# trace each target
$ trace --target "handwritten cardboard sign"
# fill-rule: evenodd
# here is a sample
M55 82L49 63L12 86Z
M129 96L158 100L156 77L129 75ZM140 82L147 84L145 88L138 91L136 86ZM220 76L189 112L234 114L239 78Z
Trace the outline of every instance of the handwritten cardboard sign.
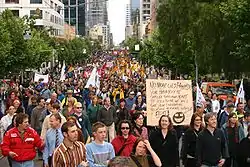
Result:
M193 112L192 84L190 80L165 80L147 79L146 81L147 117L147 125L154 126L158 125L159 118L163 115L169 115L174 125L189 125Z

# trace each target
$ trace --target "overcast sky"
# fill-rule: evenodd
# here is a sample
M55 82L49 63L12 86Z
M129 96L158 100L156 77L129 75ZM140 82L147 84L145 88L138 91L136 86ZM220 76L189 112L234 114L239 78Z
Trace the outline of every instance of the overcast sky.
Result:
M110 23L111 29L111 33L113 33L114 44L117 45L122 42L125 38L125 24L126 4L126 0L109 0L108 3L108 16Z

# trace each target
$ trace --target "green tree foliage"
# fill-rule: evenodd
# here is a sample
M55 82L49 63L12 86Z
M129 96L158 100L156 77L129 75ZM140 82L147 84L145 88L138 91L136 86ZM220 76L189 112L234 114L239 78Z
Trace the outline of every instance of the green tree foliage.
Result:
M87 59L91 52L91 45L92 47L91 41L87 38L75 38L75 39L67 41L68 40L61 41L57 48L58 50L59 60L61 61L65 60L66 63L75 63L83 61Z
M0 59L2 63L0 67L0 74L4 76L10 72L19 72L27 68L32 68L39 67L42 62L49 60L52 54L52 49L45 40L41 37L41 33L35 29L31 29L27 23L26 17L23 18L15 17L10 10L6 10L0 14L0 33L1 31L0 38ZM24 34L25 30L29 30L31 33L31 38L27 40L24 39Z
M141 41L137 38L135 37L131 37L127 39L122 42L121 45L123 47L128 47L130 52L133 53L133 52L137 52L139 51L135 51L135 45L139 45L138 44L140 45L139 48L140 50L141 46Z
M248 65L250 60L250 49L249 40L250 36L249 31L250 2L246 0L234 0L216 1L196 0L192 1L186 0L161 0L157 13L157 17L159 30L158 42L164 47L164 54L157 53L158 59L161 60L167 59L164 64L173 71L178 71L179 73L194 74L195 64L195 60L197 61L200 72L204 74L209 73L219 73L223 70L227 74L236 74L249 71ZM153 47L157 50L161 48ZM153 60L153 64L158 62ZM155 59L153 55L152 59Z

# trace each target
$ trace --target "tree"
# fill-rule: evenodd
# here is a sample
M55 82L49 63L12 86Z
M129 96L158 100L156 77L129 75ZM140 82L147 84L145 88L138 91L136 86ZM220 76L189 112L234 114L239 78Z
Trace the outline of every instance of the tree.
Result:
M194 75L195 61L197 62L200 74L215 73L220 73L222 70L227 73L233 71L242 71L242 69L238 68L236 64L240 60L237 60L236 56L232 56L232 52L234 49L235 42L240 43L235 38L234 28L229 25L231 25L229 20L224 13L231 13L227 15L232 15L236 18L239 18L235 11L235 13L232 12L226 7L232 5L230 1L239 1L237 0L229 0L224 2L200 0L195 1L179 0L162 0L158 9L157 18L159 25L160 40L164 46L167 55L166 57L171 62L173 71L175 70L180 73L184 73ZM239 22L239 24L242 17L240 17ZM246 12L244 16L247 16ZM239 0L244 1L246 0Z
M66 40L61 42L59 46L56 48L60 49L58 50L59 56L59 60L61 61L65 60L67 64L68 63L74 63L72 64L86 60L91 52L91 42L86 38L75 38L75 39L68 41Z
M226 70L226 71L231 72L249 72L250 54L250 34L249 30L250 26L250 22L249 18L250 14L250 2L246 0L227 0L229 1L222 2L220 6L220 10L232 31L232 36L233 34L234 39L231 50L229 54L232 60L233 65L232 63Z
M0 69L0 73L4 76L10 72L18 73L23 70L27 68L38 68L43 61L48 61L52 54L52 49L45 40L41 37L41 33L34 29L30 29L29 24L27 24L27 17L22 18L16 17L13 14L10 10L4 10L0 15L0 32L2 32L0 36L0 47L4 45L4 49L1 49L0 54L0 59L2 63ZM27 29L31 32L31 38L27 40L24 39L24 34Z
M135 45L138 45L139 43L139 48L141 48L142 44L141 46L141 41L139 39L135 37L131 37L127 39L122 42L121 45L123 47L128 47L130 52L132 53L135 52L139 52L135 50Z

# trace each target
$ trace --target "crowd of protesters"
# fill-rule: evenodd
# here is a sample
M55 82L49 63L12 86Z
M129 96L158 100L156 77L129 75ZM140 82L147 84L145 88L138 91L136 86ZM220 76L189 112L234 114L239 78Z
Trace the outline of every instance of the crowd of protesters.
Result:
M93 56L87 64L79 64L65 68L65 79L61 80L55 76L51 76L49 82L45 84L42 79L37 82L30 82L26 89L17 82L3 82L0 94L1 113L0 130L0 135L2 155L7 156L10 166L17 167L33 167L35 156L43 161L43 167L105 167L109 166L118 167L162 167L177 167L182 162L185 167L245 167L250 166L250 140L249 133L250 112L248 111L249 101L245 107L243 103L238 103L237 108L234 107L234 100L229 96L222 106L218 101L216 94L208 94L207 103L196 104L190 125L184 126L174 126L170 117L166 114L160 117L158 127L148 127L146 122L147 118L146 106L146 87L145 83L147 76L152 70L145 69L134 59L124 55L118 57L100 53ZM98 73L93 84L88 84L91 72L95 67ZM179 148L179 140L182 135L182 143L181 152Z

